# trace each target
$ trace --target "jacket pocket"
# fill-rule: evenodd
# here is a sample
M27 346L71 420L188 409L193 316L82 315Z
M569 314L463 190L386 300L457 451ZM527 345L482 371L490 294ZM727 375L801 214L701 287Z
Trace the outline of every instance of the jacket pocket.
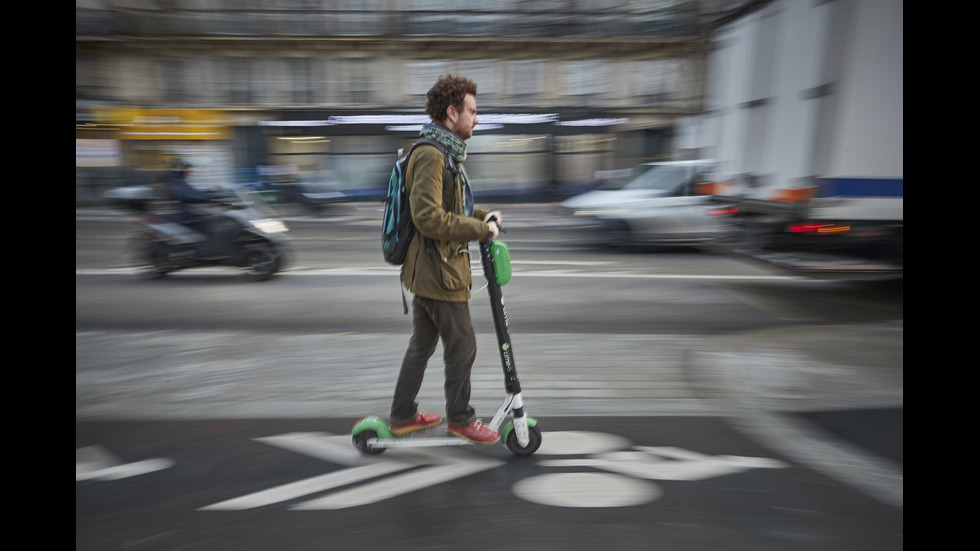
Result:
M460 291L468 289L471 285L472 279L468 249L466 244L452 246L448 248L439 247L440 280L443 288L449 291Z

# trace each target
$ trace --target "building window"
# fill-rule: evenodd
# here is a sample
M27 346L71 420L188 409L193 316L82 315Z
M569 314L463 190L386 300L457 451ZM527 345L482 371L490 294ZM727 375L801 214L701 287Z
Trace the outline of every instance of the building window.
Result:
M351 59L341 60L341 79L340 88L342 92L342 102L349 104L372 104L377 102L379 98L375 88L374 72L376 64L372 59Z
M667 59L632 62L629 76L632 85L631 94L640 104L652 105L664 103L673 98L681 88L681 61L676 59Z
M468 78L476 83L480 106L488 105L497 101L499 86L499 78L496 73L496 69L497 63L493 60L478 60L474 61L463 61L459 63L458 71L459 75Z
M417 103L420 100L424 103L427 92L438 79L442 75L452 72L452 65L446 62L436 61L421 61L407 63L408 79L408 86L406 87L410 96L409 101Z
M299 105L308 105L313 103L313 81L311 67L311 60L307 58L294 58L288 60L287 65L289 68L289 72L287 76L289 80L292 103Z
M239 105L247 105L252 102L253 94L252 86L253 72L252 63L251 59L232 59L229 63L229 97L232 104Z
M595 105L605 98L609 91L609 83L612 82L611 62L607 60L580 60L566 62L560 65L562 69L560 90L564 104L579 106Z
M528 106L535 106L540 100L542 96L544 77L545 63L539 60L510 61L507 66L507 91L513 102Z

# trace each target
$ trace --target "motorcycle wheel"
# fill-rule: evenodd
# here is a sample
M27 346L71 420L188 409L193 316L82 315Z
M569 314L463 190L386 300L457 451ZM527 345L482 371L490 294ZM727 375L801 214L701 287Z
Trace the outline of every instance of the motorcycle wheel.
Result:
M138 276L147 279L157 279L161 278L174 269L169 262L165 246L159 243L147 242L145 236L137 235L130 239L128 246L130 262L132 267Z
M275 250L269 243L252 243L245 246L244 251L244 263L246 278L253 281L264 281L270 278L279 270L280 262Z

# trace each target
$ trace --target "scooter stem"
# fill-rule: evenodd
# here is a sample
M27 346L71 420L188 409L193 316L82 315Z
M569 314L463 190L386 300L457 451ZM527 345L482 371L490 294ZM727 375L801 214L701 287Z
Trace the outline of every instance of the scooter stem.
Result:
M509 256L503 243L490 241L485 241L480 243L481 253L481 260L487 284L496 335L504 373L506 391L510 394L519 394L521 390L520 382L517 375L515 361L509 335L509 328L505 304L500 284L498 283L495 262L509 262Z

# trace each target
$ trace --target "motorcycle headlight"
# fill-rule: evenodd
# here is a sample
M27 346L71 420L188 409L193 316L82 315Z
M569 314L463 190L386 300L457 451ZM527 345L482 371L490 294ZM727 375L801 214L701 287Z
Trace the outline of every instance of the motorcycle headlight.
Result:
M288 232L288 228L285 223L280 220L272 219L259 219L251 222L254 227L263 232L272 234L273 233L281 233Z

